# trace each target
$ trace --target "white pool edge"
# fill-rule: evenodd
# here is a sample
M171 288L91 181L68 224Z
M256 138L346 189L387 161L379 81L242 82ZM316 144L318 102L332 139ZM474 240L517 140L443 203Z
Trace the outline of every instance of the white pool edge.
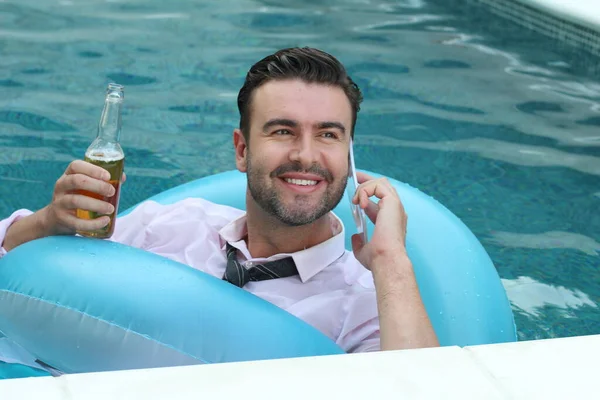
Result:
M319 399L365 399L367 395L376 398L421 399L544 399L587 398L597 391L596 360L600 359L600 335L576 337L468 347L453 347L263 361L67 375L60 377L26 378L0 381L0 399L15 400L41 398L45 400L167 399L171 400L239 398L248 399L307 399L311 397Z
M570 22L591 28L600 33L600 1L592 0L579 0L575 1L559 0L516 0L519 2L548 13L558 18L564 19Z

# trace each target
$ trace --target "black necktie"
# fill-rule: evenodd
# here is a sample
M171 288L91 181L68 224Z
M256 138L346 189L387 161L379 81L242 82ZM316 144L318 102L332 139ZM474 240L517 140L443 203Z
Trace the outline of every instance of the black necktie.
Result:
M228 261L223 279L237 286L242 287L249 281L256 281L281 278L297 275L298 271L292 258L288 257L273 261L260 264L256 264L250 269L245 268L237 259L237 249L227 242L226 252Z

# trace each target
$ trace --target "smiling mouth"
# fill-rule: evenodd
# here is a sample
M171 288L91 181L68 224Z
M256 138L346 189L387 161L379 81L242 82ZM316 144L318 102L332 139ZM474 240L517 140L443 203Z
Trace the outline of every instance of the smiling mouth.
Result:
M287 178L282 179L288 183L300 186L314 186L318 184L319 182L315 180L295 179Z

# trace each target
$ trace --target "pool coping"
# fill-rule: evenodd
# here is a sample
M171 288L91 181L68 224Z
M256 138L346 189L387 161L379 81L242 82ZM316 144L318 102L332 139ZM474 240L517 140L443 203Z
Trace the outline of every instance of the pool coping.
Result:
M364 400L365 396L411 399L435 398L454 399L546 399L585 398L596 391L595 361L600 357L600 335L584 336L465 347L448 347L258 361L66 375L58 377L42 377L0 380L0 392L3 400L31 399L43 394L44 400L161 399L184 400L201 398L213 398L276 399L339 398Z

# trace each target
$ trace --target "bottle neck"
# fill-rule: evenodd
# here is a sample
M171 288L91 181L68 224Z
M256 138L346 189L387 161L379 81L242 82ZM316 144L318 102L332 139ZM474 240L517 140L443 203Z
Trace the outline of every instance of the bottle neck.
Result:
M99 123L97 137L104 141L118 143L120 139L121 127L121 111L123 100L123 94L122 90L115 89L111 89L110 85L107 93L103 110Z

